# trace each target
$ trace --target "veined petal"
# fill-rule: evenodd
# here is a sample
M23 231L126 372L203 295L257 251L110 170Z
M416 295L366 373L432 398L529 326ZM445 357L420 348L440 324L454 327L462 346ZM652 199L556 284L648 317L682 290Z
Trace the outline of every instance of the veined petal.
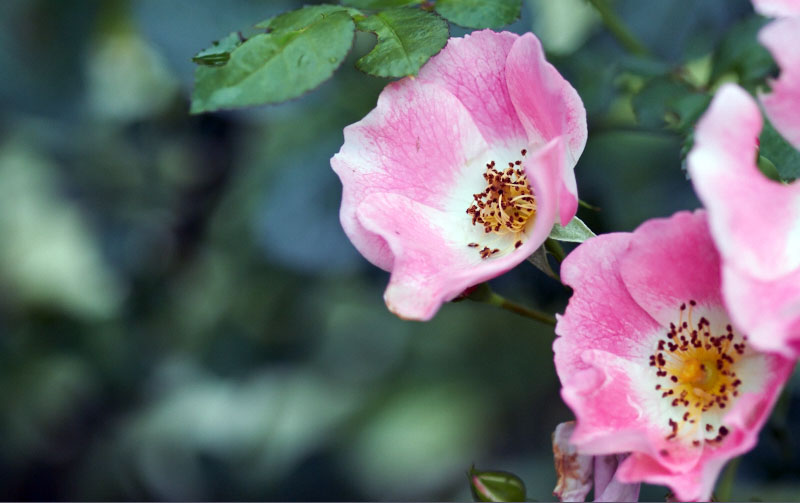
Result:
M451 38L445 49L431 59L421 70L418 77L420 81L436 83L447 90L461 101L469 112L484 137L489 143L515 147L520 144L528 144L527 136L511 101L506 83L506 59L511 48L519 36L508 32L497 33L490 30L484 30L471 33L462 38Z
M722 305L720 286L721 278L719 258L709 233L704 210L693 213L680 212L668 219L653 219L641 225L631 237L631 245L620 265L620 272L627 290L640 306L664 327L676 321L676 307L694 300L698 306L714 309Z
M567 160L562 173L559 191L559 215L561 224L566 225L574 216L578 208L577 187L573 169L585 146L587 137L586 113L582 101L575 90L546 59L540 42L533 34L529 33L519 38L514 44L508 56L506 68L506 77L511 100L527 133L530 144L545 143L558 136L563 136L566 145Z
M694 146L688 157L689 170L696 191L708 210L711 229L715 241L725 261L762 279L774 279L800 267L800 184L784 185L764 177L755 165L756 141L762 125L761 114L754 100L738 86L727 84L718 91L706 113L697 126Z
M781 69L779 78L771 82L772 93L762 94L759 97L770 120L777 130L796 148L800 148L800 117L797 112L800 108L800 17L776 20L765 27L759 32L759 40L772 54ZM793 2L796 9L795 15L800 15L800 2Z
M442 303L458 295L469 285L453 284L450 277L451 272L476 265L479 260L464 243L469 241L469 237L461 239L453 235L453 228L448 226L449 217L446 212L420 203L401 194L383 193L372 193L358 206L357 217L364 228L382 237L388 244L394 258L391 279L384 295L387 307L401 318L421 320L430 319Z
M345 232L359 251L375 265L388 270L392 268L393 259L390 249L381 237L365 229L356 218L356 209L367 196L373 193L394 193L401 194L432 207L441 209L453 183L464 176L470 161L486 151L488 147L468 112L457 98L438 86L408 80L404 80L387 86L381 94L376 108L359 122L344 129L345 142L340 151L331 159L331 165L342 181L343 191L340 219Z
M506 78L511 100L528 135L530 144L543 144L558 136L565 136L568 155L568 161L574 165L585 147L587 132L585 108L576 91L546 59L540 41L531 33L527 33L516 40L508 55L506 65Z
M403 319L428 320L434 315L442 303L453 299L467 288L496 276L525 260L547 237L555 219L556 205L553 194L563 158L563 143L556 139L532 154L523 165L538 198L536 219L526 232L524 241L516 248L512 242L505 243L506 248L501 255L485 260L467 245L484 235L483 229L472 225L460 206L452 209L441 209L426 205L402 194L373 193L363 199L357 210L356 217L362 227L386 242L393 257L392 275L384 297L389 309Z
M582 351L586 348L602 350L630 359L645 357L652 348L652 337L663 328L637 304L623 284L620 272L619 259L628 248L631 238L630 233L613 233L598 236L587 241L569 254L562 264L561 271L562 281L572 288L574 292L563 316L559 316L555 332L559 337L554 341L555 363L557 372L565 377L588 367L581 358Z

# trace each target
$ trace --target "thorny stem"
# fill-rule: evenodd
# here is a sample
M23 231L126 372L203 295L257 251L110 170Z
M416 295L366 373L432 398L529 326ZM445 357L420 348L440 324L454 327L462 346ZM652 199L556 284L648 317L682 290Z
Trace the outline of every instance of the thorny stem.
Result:
M588 0L595 8L601 16L603 22L611 33L625 49L634 54L642 56L648 55L649 51L625 25L619 17L608 4L606 0Z
M515 303L492 291L487 283L482 283L471 293L467 296L470 300L481 302L501 308L517 314L554 327L557 321L553 315Z

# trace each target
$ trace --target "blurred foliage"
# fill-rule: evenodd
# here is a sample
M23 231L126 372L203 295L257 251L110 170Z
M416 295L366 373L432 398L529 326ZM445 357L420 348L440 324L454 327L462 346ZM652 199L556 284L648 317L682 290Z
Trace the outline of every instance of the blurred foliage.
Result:
M385 82L354 70L356 55L349 55L338 74L314 93L279 106L197 116L188 115L194 68L191 56L227 34L311 2L296 0L234 0L221 9L215 0L6 0L0 4L0 105L0 494L5 499L465 500L471 496L463 475L471 464L520 474L532 499L549 501L555 481L549 438L556 424L572 418L560 399L551 355L552 330L491 307L467 302L446 305L430 324L404 323L387 312L381 297L388 276L365 262L350 245L338 224L339 182L327 163L342 143L342 128L366 115ZM612 6L650 54L632 59L582 3L530 0L510 30L522 33L538 26L551 60L577 88L589 112L590 138L576 171L582 199L601 210L580 209L580 217L596 232L630 230L648 218L699 205L679 165L692 120L705 105L691 100L714 89L721 48L736 26L757 22L747 0L617 0ZM800 407L791 391L755 450L743 458L734 492L738 498L791 498L798 494ZM528 263L491 283L506 297L553 312L563 309L569 292ZM760 79L767 67L750 59L763 57L748 34L749 50L730 50L723 79ZM354 54L368 54L376 37L357 33ZM646 488L643 499L662 499L664 488ZM653 93L658 82L667 83L669 93Z

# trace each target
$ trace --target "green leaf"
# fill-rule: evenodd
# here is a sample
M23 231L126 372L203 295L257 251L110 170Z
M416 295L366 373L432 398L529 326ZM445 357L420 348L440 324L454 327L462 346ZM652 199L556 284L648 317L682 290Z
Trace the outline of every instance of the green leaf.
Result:
M337 5L321 4L320 5L310 6L277 15L270 18L255 25L256 28L264 29L273 34L280 34L300 30L318 21L320 17L343 11L348 12L352 17L360 14L358 10Z
M711 96L707 94L697 93L690 93L676 98L670 102L670 106L667 112L667 119L672 128L678 131L687 132L693 128L699 118L708 106L711 100Z
M436 0L435 10L446 19L453 23L464 27L480 29L485 28L496 28L504 26L513 22L519 18L521 13L522 0Z
M685 84L666 76L652 78L632 99L632 103L638 123L643 126L654 128L663 127L667 118L667 113L671 108L674 101L691 93L691 89Z
M758 42L757 36L758 32L768 20L755 16L736 25L730 29L714 54L710 81L715 82L725 74L734 73L738 76L739 82L746 87L759 82L771 72L775 67L774 61L768 51Z
M556 223L550 233L549 238L560 241L582 243L588 239L596 236L595 233L590 230L588 226L577 217L575 217L564 227Z
M548 253L545 246L541 245L527 260L538 269L555 280L560 281L559 277L553 270L548 259Z
M470 488L473 496L473 500L479 502L522 502L526 501L526 489L523 481L517 476L512 473L501 471L478 471L473 466L467 474L470 482Z
M346 5L361 9L379 10L405 6L421 4L424 0L343 0L342 3Z
M191 114L225 109L283 102L299 96L316 87L329 78L342 63L350 50L354 39L355 25L349 13L345 9L322 5L309 7L281 15L268 21L266 25L272 32L254 36L231 51L229 61L222 66L199 66L195 73L195 85L191 106Z
M774 165L781 180L786 181L790 181L800 178L800 152L785 140L769 121L766 119L760 137L760 156L771 162Z
M397 8L380 12L358 21L358 29L375 33L378 39L376 46L367 54L357 61L356 66L361 70L372 75L382 77L400 77L408 75L416 75L422 65L432 56L441 50L446 43L449 35L447 23L435 14L417 9L405 8Z
M214 41L211 47L197 53L191 60L198 64L212 66L220 66L225 64L230 58L230 53L244 42L238 32L233 32L224 38L218 41Z

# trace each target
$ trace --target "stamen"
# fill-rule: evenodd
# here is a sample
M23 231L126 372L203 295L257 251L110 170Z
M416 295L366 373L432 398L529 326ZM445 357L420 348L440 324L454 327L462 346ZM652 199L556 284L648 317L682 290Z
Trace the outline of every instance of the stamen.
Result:
M712 412L716 415L726 408L739 393L737 389L743 384L736 372L736 364L745 351L747 337L735 334L731 325L727 325L723 335L712 335L709 319L702 317L695 323L697 301L691 300L679 306L677 323L671 323L665 336L657 341L656 349L649 357L649 366L653 368L660 383L656 385L656 390L662 399L668 400L671 407L676 408L676 415L668 418L666 440L692 439L698 423L705 424L704 442L709 443L721 442L728 433L728 429L720 425L716 436L712 425L703 420L703 414ZM694 438L691 444L696 447L702 443Z
M465 213L471 216L473 225L482 225L486 234L494 233L502 235L507 234L513 234L516 238L513 247L518 248L522 243L521 236L530 221L535 218L537 209L536 200L530 185L524 172L516 167L521 166L522 162L520 159L508 163L509 168L503 171L496 169L496 162L492 161L486 164L486 171L483 176L487 183L487 187L483 192L473 195L473 201ZM480 251L481 258L487 258L501 251L497 249L490 249L484 246ZM478 243L469 243L469 247L479 247ZM520 153L523 157L528 153L524 148Z

